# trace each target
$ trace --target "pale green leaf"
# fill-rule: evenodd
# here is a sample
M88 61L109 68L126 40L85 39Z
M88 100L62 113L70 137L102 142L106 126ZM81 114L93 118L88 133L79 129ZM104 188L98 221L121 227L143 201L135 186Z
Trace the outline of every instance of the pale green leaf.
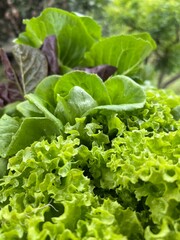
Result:
M110 103L109 96L105 86L101 78L94 74L90 74L82 71L73 71L61 77L57 83L54 90L56 95L59 94L64 97L68 95L70 90L75 86L78 86L85 90L98 104L106 104Z
M0 156L5 157L7 150L15 133L16 133L19 127L20 123L19 121L14 118L11 117L5 114L5 115L2 116L0 120Z
M103 64L108 64L114 66L118 68L117 73L120 74L126 75L130 74L133 69L138 65L151 53L155 46L151 44L152 41L146 40L141 37L130 35L120 35L118 36L114 36L105 38L94 44L90 50L86 53L83 62L82 60L82 65L91 67L96 66Z
M87 51L95 41L92 33L91 26L95 31L99 30L93 21L88 20L87 25L85 21L81 21L81 18L72 13L60 9L50 8L46 8L39 17L28 20L23 20L26 25L26 31L20 34L16 42L26 44L38 48L42 45L45 38L50 35L55 35L57 38L59 54L59 58L63 64L72 67L78 66L79 62L83 56L85 51ZM94 36L96 36L100 34L94 33Z

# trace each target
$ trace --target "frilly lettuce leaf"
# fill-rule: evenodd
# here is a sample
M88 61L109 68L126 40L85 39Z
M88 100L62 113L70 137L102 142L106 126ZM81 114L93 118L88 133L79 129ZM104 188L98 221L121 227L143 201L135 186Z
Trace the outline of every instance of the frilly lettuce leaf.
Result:
M179 97L163 90L146 90L147 99L143 108L125 112L113 113L106 115L97 114L81 118L76 118L74 126L67 122L64 131L65 135L50 139L35 142L9 159L7 169L8 174L1 179L0 186L0 220L1 224L0 239L66 239L99 239L105 240L118 239L122 240L133 239L179 239L180 230L179 217L179 204L180 174L179 166L180 148L180 121L175 120L171 112L173 108L179 105ZM35 103L39 109L50 117L43 107L44 102ZM40 96L30 99L36 102ZM52 123L47 124L53 127Z

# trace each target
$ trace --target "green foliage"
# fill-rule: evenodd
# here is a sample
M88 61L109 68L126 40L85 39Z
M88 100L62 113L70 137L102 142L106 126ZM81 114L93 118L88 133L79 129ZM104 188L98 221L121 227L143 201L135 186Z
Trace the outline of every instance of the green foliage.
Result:
M95 36L99 38L100 37L100 33L99 29L93 20L89 18L88 25L89 26L91 20L91 26L95 30L93 36L91 34L91 31L89 32L85 24L88 22L84 21L81 21L81 17L78 17L75 15L59 9L45 9L42 13L38 18L33 18L30 20L23 20L26 25L26 32L20 34L16 42L30 45L37 48L42 45L45 38L50 35L55 35L57 39L58 45L58 50L61 61L66 65L73 67L77 66L85 51L86 51L91 47L95 40L94 37ZM59 22L60 18L62 20ZM79 32L79 34L76 33Z
M127 111L143 107L145 103L145 95L143 89L131 79L127 77L118 75L110 78L104 83L97 75L87 73L80 71L75 71L58 77L53 75L53 76L44 79L37 87L34 94L32 93L25 95L26 101L19 103L16 108L23 115L18 120L5 114L0 119L0 132L2 137L0 143L1 153L0 151L0 156L4 157L11 156L21 149L22 149L42 137L50 138L52 136L62 134L64 133L64 126L67 122L74 124L76 118L79 117L91 115L97 115L101 112L105 111L105 114L111 115L111 112ZM117 98L116 96L119 91L119 95Z
M24 21L26 28L25 32L20 34L16 41L16 43L29 45L36 48L40 47L43 43L46 37L50 35L55 35L57 39L58 55L60 63L69 68L80 66L87 66L91 67L104 64L108 64L118 68L118 73L125 74L127 75L141 62L154 50L156 46L152 38L146 33L131 36L127 35L105 38L101 37L101 28L93 19L86 17L80 17L62 10L49 8L43 11L39 17Z
M155 44L151 37L146 33L139 35L133 35L131 36L127 35L123 35L115 36L103 39L92 46L92 47L89 51L85 53L85 60L81 63L86 66L94 66L106 63L107 64L118 67L117 73L126 75L130 75L136 66L150 54L150 52L156 48Z
M14 54L20 69L21 78L17 78L14 70L4 51L0 51L8 78L7 84L3 83L0 87L6 91L5 97L2 90L0 101L5 104L12 92L17 92L18 97L20 87L20 95L28 100L14 106L15 110L20 112L18 129L14 130L6 129L6 118L13 124L14 118L7 115L7 109L2 110L2 118L0 119L2 139L1 142L2 149L1 156L5 157L13 155L18 151L41 137L47 137L64 133L64 124L68 122L74 124L76 118L96 114L102 112L106 115L115 112L127 111L143 107L145 103L145 95L143 89L130 78L123 75L118 75L110 78L104 83L101 78L94 74L85 73L84 71L72 71L72 68L78 64L85 66L89 65L97 70L99 66L104 66L108 69L110 64L116 69L118 73L130 74L150 53L155 48L155 44L150 35L145 33L132 36L126 35L107 38L103 38L100 34L100 28L96 22L92 18L78 16L59 9L48 8L42 12L40 16L29 20L25 20L26 26L25 32L20 34L16 41L20 45L15 45L14 50ZM66 68L70 72L62 76L54 75L40 80L48 74L48 68L59 67L56 62L60 62L61 73L64 73L63 69ZM46 55L38 49L44 43L46 42ZM52 62L47 61L47 54L51 54ZM56 38L57 41L58 54L56 56L55 48ZM116 54L113 58L112 54L116 49ZM34 129L28 135L29 129ZM76 34L78 27L80 34ZM27 141L23 141L26 135ZM109 50L104 53L105 48ZM50 50L48 52L48 46L50 46ZM14 86L16 82L18 86ZM6 138L7 133L9 137Z
M150 57L149 62L154 66L156 70L159 75L158 83L157 83L159 87L163 87L167 86L174 81L180 78L179 68L180 66L179 58L180 54L179 48L180 44L179 40L180 22L180 5L179 1L174 0L168 1L163 0L153 1L139 1L135 0L131 1L122 0L118 1L114 0L112 4L109 4L106 8L107 15L109 16L107 21L110 25L110 27L106 26L106 29L110 32L107 34L118 34L124 32L134 33L138 32L142 32L146 31L150 33L152 37L157 43L157 49L152 57Z

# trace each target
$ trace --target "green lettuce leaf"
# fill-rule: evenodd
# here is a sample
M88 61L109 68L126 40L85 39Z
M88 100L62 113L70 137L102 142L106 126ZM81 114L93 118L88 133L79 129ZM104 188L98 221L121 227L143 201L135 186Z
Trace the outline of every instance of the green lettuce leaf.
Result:
M131 79L130 78L125 76L118 75L108 79L105 83L105 85L111 100L111 105L109 105L99 106L94 109L107 110L111 110L116 112L123 111L129 111L135 109L141 108L145 105L146 98L145 94L141 86L137 84Z
M76 86L70 90L69 94L65 97L58 96L58 102L57 106L55 110L55 116L57 116L64 124L68 122L70 122L70 124L74 124L75 122L75 118L80 117L86 112L90 109L91 109L97 106L97 102L84 90L80 87Z
M45 117L52 121L56 127L57 135L61 133L62 133L63 127L63 125L61 121L57 118L48 110L48 106L46 102L41 98L37 95L33 94L29 94L25 96L28 100L31 103L43 113Z
M20 121L17 119L11 117L5 114L0 119L0 152L0 156L1 156L5 157L7 150L15 133L16 133L20 125Z
M136 68L138 64L142 62L155 48L155 44L148 34L147 32L142 35L122 35L105 38L94 44L89 51L85 53L84 59L81 64L83 66L87 66L91 67L104 64L108 64L117 67L117 74L128 75Z
M37 85L35 91L33 92L46 102L46 105L47 103L49 107L54 108L56 102L54 98L54 88L56 84L60 77L59 75L53 75L45 78Z
M57 135L57 128L55 124L50 119L42 117L26 117L22 122L14 136L12 137L11 142L8 147L6 154L6 156L11 156L18 152L20 150L31 144L35 141L40 140L44 135L47 138L51 137L49 136Z
M78 65L84 54L92 45L100 34L99 26L90 18L86 19L79 17L72 13L67 12L60 9L48 8L43 11L39 17L28 20L23 20L26 25L26 31L20 34L16 42L22 44L26 44L36 48L38 48L42 45L45 38L50 35L55 35L57 39L59 56L60 61L65 65L72 67L74 67Z
M99 105L107 104L111 102L110 101L108 93L104 84L101 78L94 74L84 73L86 72L80 71L73 71L61 77L60 78L57 83L55 87L54 92L56 96L59 94L63 97L67 96L69 93L72 87L78 86L85 90Z

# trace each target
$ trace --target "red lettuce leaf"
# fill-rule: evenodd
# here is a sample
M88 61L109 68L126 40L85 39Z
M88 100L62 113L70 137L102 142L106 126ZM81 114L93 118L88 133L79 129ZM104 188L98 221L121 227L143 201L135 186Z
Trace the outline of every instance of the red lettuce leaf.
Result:
M15 101L23 99L23 97L20 83L15 71L9 60L9 59L6 53L3 49L0 49L0 54L1 60L4 70L7 80L6 82L1 82L0 85L0 107L3 107L9 103L11 103Z
M116 72L117 68L113 66L105 64L104 65L100 65L95 67L90 68L86 67L84 68L80 68L78 67L74 69L81 70L82 70L89 73L93 73L98 75L102 79L105 81L106 80Z
M46 37L44 41L43 46L41 48L42 53L46 56L48 64L48 75L55 74L59 74L59 69L57 49L57 40L55 35L51 35L51 36Z

